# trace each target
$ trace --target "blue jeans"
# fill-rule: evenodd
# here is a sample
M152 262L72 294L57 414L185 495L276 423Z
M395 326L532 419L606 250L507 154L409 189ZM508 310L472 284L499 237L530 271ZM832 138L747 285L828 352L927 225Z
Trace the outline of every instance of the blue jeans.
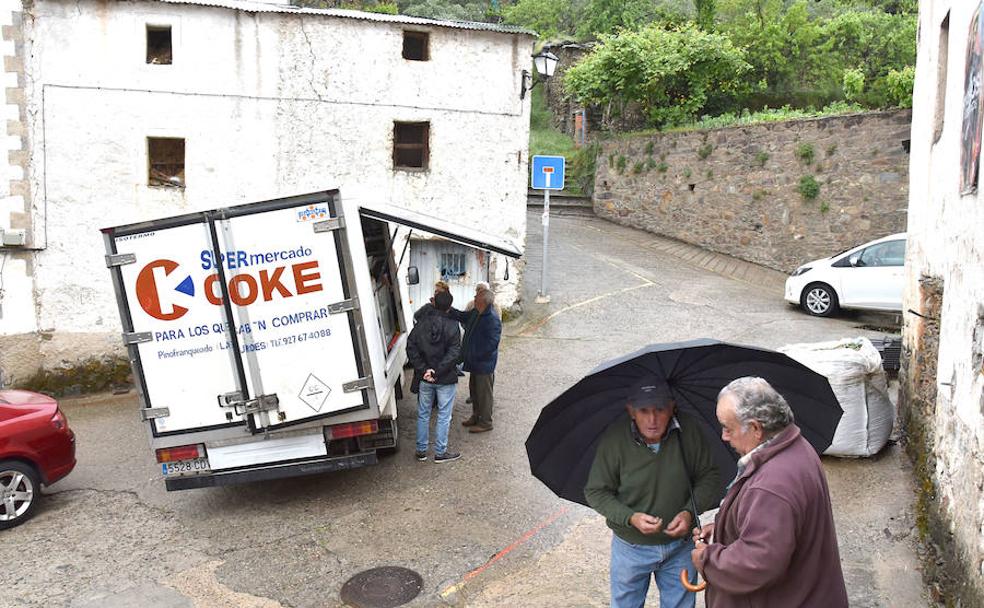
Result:
M695 594L684 589L678 577L682 569L687 568L692 580L696 570L689 555L695 546L689 536L661 545L632 545L613 534L611 549L610 583L612 608L643 608L650 583L650 576L654 576L658 588L661 608L693 608L695 604Z
M418 403L416 445L416 452L426 452L429 444L429 431L431 411L436 398L438 411L435 433L435 454L444 454L448 448L448 436L452 412L452 408L456 391L456 384L439 385L421 381L418 394Z

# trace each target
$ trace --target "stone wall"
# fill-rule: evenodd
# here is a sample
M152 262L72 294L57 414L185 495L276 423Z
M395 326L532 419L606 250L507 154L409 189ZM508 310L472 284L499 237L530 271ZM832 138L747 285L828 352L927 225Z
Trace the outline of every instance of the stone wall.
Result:
M864 242L906 229L906 218L911 111L900 110L706 130L622 136L603 142L596 175L594 207L598 216L784 271L791 271L804 262L825 257ZM817 186L814 198L808 197L811 184Z

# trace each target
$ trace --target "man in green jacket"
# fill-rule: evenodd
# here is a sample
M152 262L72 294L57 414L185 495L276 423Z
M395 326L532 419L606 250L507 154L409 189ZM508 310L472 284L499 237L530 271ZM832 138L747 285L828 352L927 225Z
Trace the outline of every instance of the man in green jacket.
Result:
M694 527L690 493L691 484L698 509L704 511L716 506L720 496L719 476L697 421L677 413L672 394L664 380L648 376L632 386L626 406L627 415L616 420L605 432L600 441L584 492L590 506L604 516L613 532L610 573L611 603L612 608L642 608L653 576L659 591L661 608L693 608L696 595L685 590L678 578L682 569L695 570L689 555L694 545L689 533Z

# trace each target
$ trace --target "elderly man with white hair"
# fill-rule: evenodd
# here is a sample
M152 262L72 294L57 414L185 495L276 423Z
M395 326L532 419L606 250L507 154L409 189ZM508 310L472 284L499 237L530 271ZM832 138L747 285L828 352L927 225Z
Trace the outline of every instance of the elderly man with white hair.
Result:
M848 601L840 560L828 486L817 452L802 436L785 399L764 378L744 377L731 382L720 391L717 404L717 417L722 427L722 439L730 444L740 456L737 475L730 485L714 522L694 531L695 548L691 559L707 581L706 606L710 608L795 606L802 608L847 608Z
M494 377L501 334L501 320L495 309L495 293L488 289L477 290L473 302L473 308L465 312L452 309L449 314L463 325L465 334L461 350L465 371L470 372L469 381L469 391L474 413L461 424L468 427L470 433L481 433L493 430L492 420Z

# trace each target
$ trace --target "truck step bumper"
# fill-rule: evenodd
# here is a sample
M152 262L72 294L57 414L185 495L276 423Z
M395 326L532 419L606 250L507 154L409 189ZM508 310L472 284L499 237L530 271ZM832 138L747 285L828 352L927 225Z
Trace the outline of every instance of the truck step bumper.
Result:
M308 475L363 467L376 464L377 458L375 453L364 453L354 455L304 462L245 469L179 477L165 478L166 491L171 491L220 486Z

